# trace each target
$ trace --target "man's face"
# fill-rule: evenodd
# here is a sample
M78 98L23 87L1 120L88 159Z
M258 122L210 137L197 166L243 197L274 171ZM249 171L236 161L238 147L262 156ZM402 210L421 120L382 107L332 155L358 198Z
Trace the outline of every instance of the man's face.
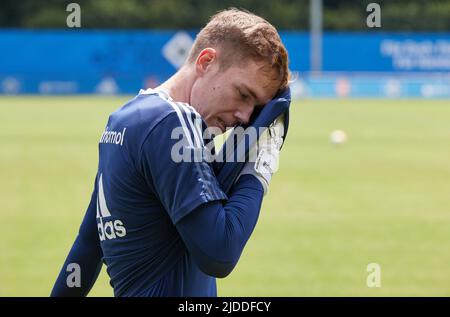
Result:
M195 81L192 88L190 104L195 107L205 121L208 127L217 127L223 132L228 128L235 126L238 124L248 123L250 117L255 107L262 106L273 98L278 89L278 84L270 79L271 74L264 70L264 62L258 62L250 60L240 64L232 65L225 70L220 70L220 64L214 58L206 65L198 65L199 61L197 61L196 68L198 76Z

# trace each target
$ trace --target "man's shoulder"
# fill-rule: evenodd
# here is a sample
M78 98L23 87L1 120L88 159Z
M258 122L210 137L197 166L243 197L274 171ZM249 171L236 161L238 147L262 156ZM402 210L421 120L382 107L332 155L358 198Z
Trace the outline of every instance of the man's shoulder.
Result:
M183 126L185 122L193 123L201 124L202 118L195 109L187 103L175 102L162 91L149 89L145 90L141 90L139 94L112 114L109 119L118 122L122 125L136 128L145 133L148 133L162 121L167 118L173 118L169 120L175 127L179 126Z
M163 144L172 142L173 135L180 140L184 138L189 142L192 147L203 147L202 130L206 125L196 110L191 106L185 103L176 102L163 92L149 89L141 92L131 100L110 115L104 134L112 134L116 133L117 139L119 134L124 135L126 134L125 141L119 140L121 144L126 144L130 150L138 155L141 151L145 142L151 139Z
M138 128L141 126L152 126L156 124L167 116L174 112L173 108L167 100L165 100L156 94L144 94L140 93L131 100L110 115L110 120L118 122L131 128L134 127Z

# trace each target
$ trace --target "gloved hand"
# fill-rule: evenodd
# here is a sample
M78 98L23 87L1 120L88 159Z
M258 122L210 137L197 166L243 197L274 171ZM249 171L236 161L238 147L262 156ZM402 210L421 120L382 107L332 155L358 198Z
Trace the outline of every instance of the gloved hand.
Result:
M271 176L278 166L278 154L274 149L280 149L286 137L289 124L289 109L291 100L290 89L286 88L267 104L263 107L254 111L249 124L241 129L234 129L227 139L217 156L219 160L213 164L217 178L224 192L228 193L232 186L245 169L245 173L249 174L250 172L260 179L266 192ZM260 138L260 149L265 149L267 150L258 152L255 145ZM245 148L245 155L244 160L241 160L242 151L238 150ZM271 145L269 141L273 137L276 146ZM256 133L248 133L250 129L255 129ZM273 171L263 171L269 166ZM257 162L258 155L261 156ZM267 156L267 153L274 157ZM243 137L246 134L248 138ZM234 159L238 156L237 160Z
M256 144L250 149L248 161L244 166L238 178L238 180L241 175L248 174L254 175L261 183L264 189L264 194L267 193L269 184L273 174L278 170L279 162L279 155L282 144L285 131L284 120L284 114L281 114L260 136Z

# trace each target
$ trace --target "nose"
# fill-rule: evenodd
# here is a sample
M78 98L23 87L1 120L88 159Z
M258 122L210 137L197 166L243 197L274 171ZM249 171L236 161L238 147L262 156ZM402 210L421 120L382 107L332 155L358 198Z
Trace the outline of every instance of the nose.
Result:
M237 120L239 124L248 124L249 121L254 109L254 108L253 104L252 106L247 105L247 106L241 108L236 111L234 116Z

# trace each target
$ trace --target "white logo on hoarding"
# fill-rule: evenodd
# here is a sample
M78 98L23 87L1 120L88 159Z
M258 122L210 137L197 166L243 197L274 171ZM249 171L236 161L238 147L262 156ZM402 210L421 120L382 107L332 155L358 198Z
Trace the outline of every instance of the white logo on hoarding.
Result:
M162 49L162 55L177 69L181 67L184 63L188 56L190 50L193 44L193 39L186 32L180 31L173 36L164 46Z

